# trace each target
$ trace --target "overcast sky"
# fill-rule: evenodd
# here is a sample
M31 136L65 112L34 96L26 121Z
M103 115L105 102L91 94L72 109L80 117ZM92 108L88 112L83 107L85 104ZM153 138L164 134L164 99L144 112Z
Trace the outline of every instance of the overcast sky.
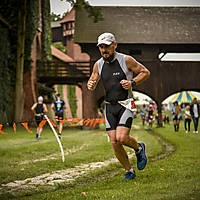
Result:
M200 4L200 0L88 0L88 1L91 5L98 6L140 6L198 6L199 8ZM61 15L68 10L72 9L71 8L71 5L64 0L50 0L51 4L51 12L53 12L57 14L61 14Z

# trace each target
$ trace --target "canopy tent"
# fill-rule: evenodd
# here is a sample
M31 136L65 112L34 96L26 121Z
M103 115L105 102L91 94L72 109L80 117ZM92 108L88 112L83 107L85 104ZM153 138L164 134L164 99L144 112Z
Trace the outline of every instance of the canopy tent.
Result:
M135 101L135 105L149 105L149 102L144 100L137 100L139 101Z
M172 103L176 101L179 103L187 103L192 102L192 101L196 96L190 91L181 91L183 92L179 92L175 94L173 98L168 102L171 103Z

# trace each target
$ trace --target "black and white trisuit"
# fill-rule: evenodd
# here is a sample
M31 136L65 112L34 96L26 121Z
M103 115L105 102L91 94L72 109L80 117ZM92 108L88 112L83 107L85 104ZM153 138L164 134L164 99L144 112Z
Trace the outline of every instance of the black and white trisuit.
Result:
M106 95L105 99L106 99L105 115L106 123L106 129L107 131L111 130L115 130L117 126L124 126L130 128L131 128L132 121L133 117L132 111L124 107L117 102L120 101L126 100L129 98L133 98L132 90L131 89L127 90L123 89L123 88L120 83L121 80L131 80L133 77L133 72L129 70L128 69L126 65L125 59L126 55L121 53L116 52L115 58L114 58L112 62L107 62L102 58L97 61L98 67L98 72L100 76L103 83L105 89Z

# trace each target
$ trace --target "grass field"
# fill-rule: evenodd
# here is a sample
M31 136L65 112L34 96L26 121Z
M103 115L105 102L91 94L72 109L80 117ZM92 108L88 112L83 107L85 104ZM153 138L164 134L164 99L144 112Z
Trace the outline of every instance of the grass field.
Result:
M21 200L25 199L61 200L76 200L80 199L95 200L97 199L106 200L114 199L119 200L192 200L200 200L200 134L186 134L183 129L183 121L179 133L174 133L172 125L167 125L163 128L158 128L154 127L152 131L148 131L143 128L139 119L136 119L131 132L138 140L146 142L147 153L149 160L147 167L141 171L136 170L137 176L134 180L128 181L123 181L124 171L121 166L115 159L110 143L108 142L106 133L103 128L96 130L86 130L64 129L62 143L65 154L65 163L62 162L60 151L57 141L51 130L47 126L44 130L40 141L35 140L35 129L31 129L34 133L28 133L24 128L18 128L15 135L12 129L4 129L9 135L0 135L0 199L17 199ZM134 167L136 166L136 159L132 150L127 149L128 153L132 156L131 161Z

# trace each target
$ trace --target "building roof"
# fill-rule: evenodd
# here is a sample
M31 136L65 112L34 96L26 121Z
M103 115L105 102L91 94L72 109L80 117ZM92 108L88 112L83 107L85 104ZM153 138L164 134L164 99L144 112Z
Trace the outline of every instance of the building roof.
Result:
M51 45L51 49L52 55L53 56L60 60L64 62L74 62L74 60L69 56L58 49Z
M104 20L97 23L93 23L92 19L88 18L88 14L83 10L77 10L76 13L75 32L74 39L76 43L96 43L98 35L104 32L111 32L115 34L118 43L124 43L128 44L132 43L145 44L168 44L172 43L179 44L200 44L200 7L101 7Z
M75 21L75 10L73 7L70 12L60 21L60 24L65 23L71 21Z

